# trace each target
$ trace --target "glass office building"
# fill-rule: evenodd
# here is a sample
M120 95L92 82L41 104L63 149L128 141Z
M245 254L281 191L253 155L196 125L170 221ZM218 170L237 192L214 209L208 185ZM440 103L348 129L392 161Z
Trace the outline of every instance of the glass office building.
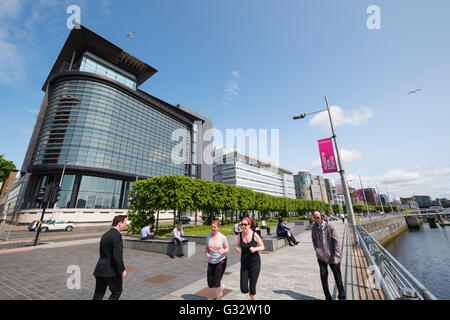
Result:
M62 191L55 208L67 212L63 219L78 222L109 221L113 215L127 208L130 184L134 181L160 175L177 175L188 176L212 181L212 165L197 163L207 145L202 139L202 132L213 127L211 120L182 105L173 106L139 89L140 85L155 73L156 69L141 61L84 27L72 30L42 89L45 95L21 172L26 181L20 205L21 210L15 217L15 223L25 223L32 219L20 215L41 208L42 204L39 194L47 185L62 183ZM94 214L95 218L84 219L82 209ZM94 210L102 210L103 214ZM50 204L51 209L56 204Z
M213 171L214 175L214 182L232 185L239 187L243 187L258 192L262 192L271 195L280 197L295 198L295 193L294 182L292 172L269 164L239 153L235 151L222 155L218 155L215 159Z

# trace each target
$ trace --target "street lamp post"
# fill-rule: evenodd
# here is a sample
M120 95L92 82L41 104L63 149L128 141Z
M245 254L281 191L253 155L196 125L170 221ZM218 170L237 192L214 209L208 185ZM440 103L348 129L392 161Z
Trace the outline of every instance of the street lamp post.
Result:
M332 119L328 99L325 95L326 106L327 104L327 109L322 110L314 112L307 114L301 114L292 118L295 120L302 119L309 115L325 111L328 111L332 133L333 135L332 137L335 145L338 165L339 167L339 172L341 177L341 181L343 189L346 205L350 215L350 221L352 226L354 239L356 244L358 244L358 240L355 232L356 224L352 205L349 191L348 189L348 185L343 166L341 159L340 152L337 141L337 137L334 128Z

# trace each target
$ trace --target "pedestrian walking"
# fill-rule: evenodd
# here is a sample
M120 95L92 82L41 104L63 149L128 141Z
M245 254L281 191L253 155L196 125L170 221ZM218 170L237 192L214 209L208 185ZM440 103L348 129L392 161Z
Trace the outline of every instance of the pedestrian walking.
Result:
M267 233L267 235L271 235L270 231L270 227L268 227L265 219L264 218L261 224L261 229L266 229Z
M258 228L258 223L254 220L251 219L251 230L257 233L260 237L261 238L262 238L261 231L259 227Z
M340 219L341 218L343 223L345 223L345 216L342 212L340 215Z
M211 227L211 232L206 239L206 258L208 259L207 278L208 287L212 289L215 300L221 300L223 293L224 285L222 282L222 278L226 268L227 262L227 258L226 254L229 253L229 245L226 237L220 231L220 225L219 221L213 221Z
M332 300L328 285L328 265L331 269L338 289L338 300L345 300L345 295L340 268L341 250L341 246L335 229L324 217L319 211L315 211L313 215L314 223L312 230L312 240L320 268L320 273L321 281L326 300Z
M241 292L245 294L248 293L251 300L256 300L256 286L261 268L261 262L259 252L264 250L264 245L261 239L257 233L251 230L251 220L246 216L241 223L243 230L239 235L237 241L236 252L241 252L240 286Z
M183 249L183 241L184 233L182 227L182 222L178 223L176 228L173 229L172 241L173 243L171 256L169 257L174 258L175 252L176 252L176 248L179 247L179 252L178 257L182 258L184 256Z
M126 215L119 215L114 217L112 224L112 228L103 235L100 242L100 257L98 261L93 274L96 279L96 285L93 300L102 300L108 286L112 294L111 295L108 300L118 300L122 293L122 288L123 280L126 276L125 266L123 260L123 245L122 238L120 233L126 225Z

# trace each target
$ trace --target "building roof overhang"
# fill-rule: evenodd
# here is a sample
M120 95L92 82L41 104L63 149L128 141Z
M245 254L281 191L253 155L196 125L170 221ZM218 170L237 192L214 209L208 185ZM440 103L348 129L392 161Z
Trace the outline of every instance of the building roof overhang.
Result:
M61 68L64 62L71 62L74 52L77 57L86 51L92 52L92 53L117 66L125 71L134 75L137 81L137 87L158 71L156 69L138 59L82 25L77 24L70 33L42 88L43 91L46 91L49 81Z

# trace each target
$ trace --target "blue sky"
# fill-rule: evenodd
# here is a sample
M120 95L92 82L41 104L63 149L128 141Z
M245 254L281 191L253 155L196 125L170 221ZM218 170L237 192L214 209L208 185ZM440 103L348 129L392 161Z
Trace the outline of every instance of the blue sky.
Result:
M343 154L345 170L352 186L359 187L359 174L365 186L378 186L381 192L399 197L420 194L450 198L450 151L448 147L450 110L449 20L450 2L446 0L423 1L337 0L308 1L304 0L180 0L150 1L82 0L1 0L0 5L0 98L1 117L0 128L0 153L21 167L35 121L35 114L43 98L42 85L70 31L66 25L68 6L74 4L80 7L82 24L157 69L158 73L142 85L141 89L172 104L181 103L213 119L215 127L225 133L225 129L279 129L280 138L279 155L280 166L294 172L307 169L316 174L321 174L317 141L331 136L326 117L320 116L293 121L292 115L325 109L324 95L328 96L333 112L339 144ZM381 13L381 29L371 31L367 27L369 5L378 5ZM325 176L338 181L337 173ZM132 31L136 32L134 39L125 36ZM419 88L424 90L408 95L409 91Z

